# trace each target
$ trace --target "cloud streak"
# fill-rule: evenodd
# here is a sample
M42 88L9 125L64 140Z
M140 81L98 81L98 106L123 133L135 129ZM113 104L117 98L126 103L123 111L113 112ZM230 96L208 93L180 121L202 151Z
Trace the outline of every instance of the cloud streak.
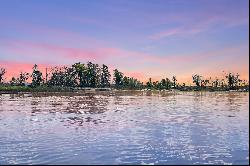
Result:
M229 16L221 15L212 15L210 14L209 16L205 16L205 18L201 19L201 18L197 21L193 20L187 21L183 16L184 20L180 19L179 20L181 24L181 25L178 26L174 28L169 28L165 30L153 34L149 36L149 39L158 40L162 39L163 38L167 38L173 36L181 36L181 37L189 35L194 35L211 30L212 29L213 30L217 29L221 27L232 27L242 25L249 25L249 22L247 17L239 17L232 16L233 18Z
M42 63L50 67L53 64L50 60L51 56L56 59L57 64L66 65L72 64L79 61L85 63L88 61L101 64L102 63L111 62L107 64L114 69L115 68L121 69L124 73L130 76L140 79L144 81L148 79L147 77L151 77L149 73L154 73L163 74L171 70L176 72L181 73L183 69L189 71L189 75L193 75L193 71L200 71L201 68L205 68L208 69L209 67L214 68L214 66L209 66L215 61L222 64L219 60L230 59L229 57L234 57L237 55L248 54L249 50L247 46L243 45L232 47L228 47L217 50L207 51L196 53L189 54L169 55L161 56L153 54L148 54L144 52L134 51L118 48L106 47L91 49L67 47L46 43L38 43L29 41L25 41L15 40L17 41L8 42L7 48L5 47L1 50L6 49L11 54L20 55L24 55L23 59L29 59L33 57L34 60L40 58L48 60ZM22 64L22 65L8 63L1 63L1 66L4 66L10 69L8 73L13 73L15 76L20 70L29 71L34 63L40 64L40 61L31 61L27 64L28 63L22 63L22 59L18 62ZM129 66L123 63L123 59L129 59L131 60L129 65L133 66L138 65L137 71L132 72ZM146 68L145 64L151 64L150 68ZM224 65L225 69L231 69L229 68ZM249 64L244 64L245 67L249 66ZM118 59L117 63L113 61ZM66 64L61 62L67 62ZM151 66L154 64L156 66ZM24 61L28 62L27 60ZM234 67L235 70L235 64Z

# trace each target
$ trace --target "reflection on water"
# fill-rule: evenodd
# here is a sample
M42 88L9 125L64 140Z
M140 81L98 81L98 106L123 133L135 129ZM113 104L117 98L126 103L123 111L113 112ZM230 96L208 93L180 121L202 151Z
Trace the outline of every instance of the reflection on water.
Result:
M0 164L249 164L249 110L249 93L207 92L160 93L144 92L108 92L97 94L50 94L28 94L16 95L4 94L0 95Z

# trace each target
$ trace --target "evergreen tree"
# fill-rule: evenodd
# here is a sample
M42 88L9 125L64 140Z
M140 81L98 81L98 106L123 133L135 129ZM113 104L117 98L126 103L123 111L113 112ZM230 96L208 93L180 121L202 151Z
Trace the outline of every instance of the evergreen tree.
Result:
M110 87L110 79L111 75L109 71L108 70L108 66L107 66L103 64L102 66L101 73L101 87L104 87L102 88L106 87Z
M123 73L118 71L116 68L114 71L114 78L115 86L117 87L121 87L123 84Z
M35 87L40 86L43 82L42 71L41 73L38 69L38 66L35 64L33 68L33 71L31 75L32 79L32 86Z

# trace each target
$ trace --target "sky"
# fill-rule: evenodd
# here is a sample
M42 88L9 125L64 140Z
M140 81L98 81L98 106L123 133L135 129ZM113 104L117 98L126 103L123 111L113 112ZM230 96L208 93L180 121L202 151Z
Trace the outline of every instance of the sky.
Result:
M193 74L201 74L204 78L209 77L222 76L223 72L230 72L239 73L242 79L249 79L249 0L243 0L71 0L0 0L0 67L7 68L6 80L10 80L11 76L16 76L21 72L31 72L35 63L43 72L46 67L69 65L78 62L86 63L88 61L95 63L108 65L111 70L118 69L126 75L137 78L145 82L150 77L156 80L176 75L178 82L191 83Z

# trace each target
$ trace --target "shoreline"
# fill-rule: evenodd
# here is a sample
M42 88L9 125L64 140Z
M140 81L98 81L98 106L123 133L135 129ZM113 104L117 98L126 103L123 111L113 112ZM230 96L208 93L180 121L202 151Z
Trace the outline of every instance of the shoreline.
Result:
M233 93L246 92L250 92L247 90L205 90L207 89L199 90L180 90L176 89L164 90L144 90L146 89L140 90L121 89L99 90L101 89L98 88L93 88L89 89L89 88L86 90L44 90L34 90L36 89L28 90L0 90L0 95L3 94L49 94L72 94L76 95L93 94L106 94L111 95L109 94L130 93L148 93L146 94L153 93L151 94L158 93L165 93L169 94L173 93L190 92L218 92Z
M248 86L240 87L236 87L236 89L235 90L231 90L227 87L198 87L192 86L180 87L168 89L154 89L144 88L140 89L122 88L117 88L113 86L107 88L103 88L97 87L99 88L83 87L65 87L51 86L53 87L43 86L34 87L26 86L0 86L0 94L71 94L75 95L94 94L112 95L114 94L125 93L130 94L128 93L134 94L132 93L160 94L169 94L173 93L190 92L243 92L249 92L249 88Z

